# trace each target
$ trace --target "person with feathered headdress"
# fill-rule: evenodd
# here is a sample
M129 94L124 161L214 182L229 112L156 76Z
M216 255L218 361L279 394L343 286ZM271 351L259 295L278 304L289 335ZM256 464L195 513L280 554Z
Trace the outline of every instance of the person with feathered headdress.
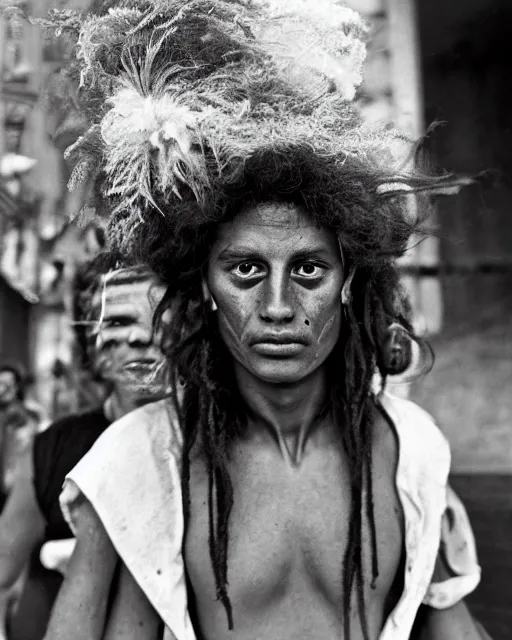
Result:
M75 164L72 180L94 180L96 198L109 200L109 242L152 268L169 287L155 320L161 327L171 370L174 401L140 409L114 424L69 476L60 503L79 539L68 582L60 597L46 638L158 638L164 633L179 640L260 637L407 640L422 601L433 609L453 606L478 582L479 570L471 562L469 579L430 585L438 555L450 457L448 445L431 418L414 404L373 389L375 370L385 378L408 369L415 337L395 264L413 233L422 233L422 206L407 207L408 199L457 184L454 178L400 172L392 150L400 136L391 129L368 130L352 104L364 57L365 27L358 15L334 0L123 0L97 7L97 14L54 13L49 21L76 38L76 72L80 82L80 101L91 126L66 154ZM465 608L463 616L433 615L426 631L480 637ZM118 556L123 562L118 584L113 578ZM106 602L109 592L114 604L106 623ZM173 322L160 323L168 310Z

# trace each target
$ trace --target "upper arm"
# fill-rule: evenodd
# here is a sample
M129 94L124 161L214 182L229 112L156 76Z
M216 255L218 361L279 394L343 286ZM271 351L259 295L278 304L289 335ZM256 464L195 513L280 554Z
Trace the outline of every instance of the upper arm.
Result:
M110 615L107 629L103 640L157 640L160 636L161 621L158 615L128 570L123 563L121 570L118 586Z
M491 640L491 638L480 624L474 620L464 600L461 600L451 608L442 610L425 607L424 616L421 623L417 628L418 636L419 640L453 640L457 639L472 640Z
M45 640L98 640L102 638L105 625L107 604L117 561L117 554L100 520L90 502L82 497L73 507L73 519L75 524L77 543L71 559L51 617Z
M18 478L10 494L4 510L0 518L0 589L6 589L12 586L22 571L36 545L44 537L45 524L44 519L39 509L35 495L33 483L29 477L23 476Z

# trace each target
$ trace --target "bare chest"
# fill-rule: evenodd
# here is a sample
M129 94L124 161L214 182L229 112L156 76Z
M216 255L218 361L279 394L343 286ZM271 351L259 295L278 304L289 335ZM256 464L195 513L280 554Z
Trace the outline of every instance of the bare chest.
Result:
M342 624L342 591L343 559L346 548L352 511L352 499L347 461L336 447L311 450L298 469L286 465L277 453L266 448L237 449L229 466L234 493L229 528L228 563L229 595L233 608L237 638L253 637L254 625L261 625L263 620L272 625L271 638L284 619L288 621L286 628L296 636L298 629L305 639L307 626L312 623L312 637L339 638ZM371 546L368 520L363 518L363 551L366 593L370 611L374 605L377 627L396 576L402 549L402 519L394 479L394 464L384 456L375 456L373 472L379 577L375 589L371 589ZM195 462L191 474L191 512L185 548L186 565L196 600L201 626L212 631L208 638L220 637L213 630L219 626L225 633L226 619L222 606L216 599L209 544L208 476L203 463ZM258 629L256 637L271 630ZM244 625L249 625L251 631L244 635ZM280 630L279 637L286 638L288 634ZM323 625L327 625L320 635L316 635Z

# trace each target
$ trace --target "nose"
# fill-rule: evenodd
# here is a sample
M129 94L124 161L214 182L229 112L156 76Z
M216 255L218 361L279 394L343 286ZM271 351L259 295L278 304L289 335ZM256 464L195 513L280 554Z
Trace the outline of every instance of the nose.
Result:
M128 344L133 347L147 346L151 344L153 339L153 331L152 327L139 324L136 324L130 327L130 331L128 337Z
M260 316L263 321L269 323L289 323L293 321L295 314L288 282L285 273L277 273L271 275L265 283L264 296L260 311Z

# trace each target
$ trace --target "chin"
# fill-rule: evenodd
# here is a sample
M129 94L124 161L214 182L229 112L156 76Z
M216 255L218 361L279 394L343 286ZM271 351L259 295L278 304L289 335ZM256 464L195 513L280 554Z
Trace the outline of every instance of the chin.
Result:
M257 378L263 382L271 384L295 384L300 382L310 375L311 371L307 370L299 363L292 361L274 361L276 360L263 363L258 363L258 365L250 368L251 373Z

